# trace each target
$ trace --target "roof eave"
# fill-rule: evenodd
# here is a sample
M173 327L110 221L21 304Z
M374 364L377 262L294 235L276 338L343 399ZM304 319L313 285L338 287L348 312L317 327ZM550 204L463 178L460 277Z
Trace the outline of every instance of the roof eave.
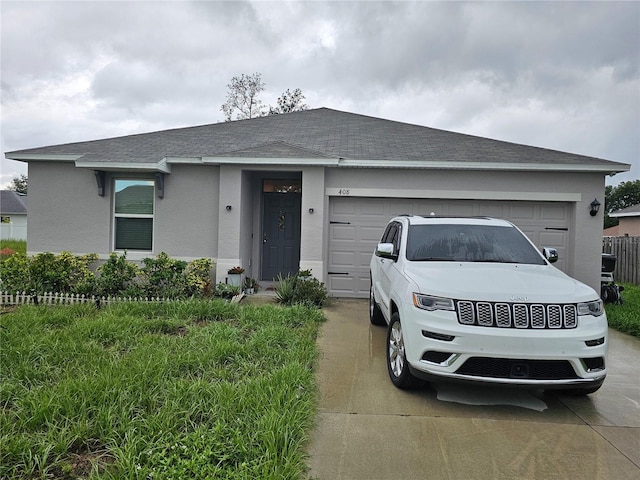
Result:
M626 213L610 213L609 216L615 218L621 218L636 217L640 217L640 212L630 212Z
M167 163L166 158L156 163L143 162L107 162L85 161L76 161L75 166L79 168L84 168L96 170L109 171L147 172L152 172L171 173L171 166Z
M14 153L10 152L5 154L5 158L18 161L61 161L72 162L77 160L83 156L83 154L42 154Z
M339 166L340 159L336 158L296 158L292 157L282 158L238 157L201 157L202 164L209 165L254 165L291 166L317 166L332 167Z
M552 163L547 164L518 162L503 163L493 162L471 162L439 161L403 160L396 161L382 160L360 160L342 159L338 162L340 167L353 168L394 168L417 169L475 170L540 171L573 172L598 172L612 174L630 171L630 165L619 163L613 165L591 164L593 165Z

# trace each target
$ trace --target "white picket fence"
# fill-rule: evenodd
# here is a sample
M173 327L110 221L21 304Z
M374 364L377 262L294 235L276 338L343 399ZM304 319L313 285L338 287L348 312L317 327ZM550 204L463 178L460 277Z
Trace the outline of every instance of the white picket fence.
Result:
M17 305L71 305L78 304L93 303L97 306L105 306L113 303L134 302L163 302L172 301L174 299L157 297L144 298L140 297L114 297L108 296L104 297L51 292L36 295L28 292L22 292L15 294L11 294L4 292L0 292L0 304L4 306Z

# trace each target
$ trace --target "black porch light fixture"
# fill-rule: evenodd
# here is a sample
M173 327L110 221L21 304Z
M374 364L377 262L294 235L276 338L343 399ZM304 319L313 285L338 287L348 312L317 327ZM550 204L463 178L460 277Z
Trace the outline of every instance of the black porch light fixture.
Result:
M592 216L596 216L598 212L601 205L601 203L596 199L598 198L594 198L594 199L590 204L590 215Z

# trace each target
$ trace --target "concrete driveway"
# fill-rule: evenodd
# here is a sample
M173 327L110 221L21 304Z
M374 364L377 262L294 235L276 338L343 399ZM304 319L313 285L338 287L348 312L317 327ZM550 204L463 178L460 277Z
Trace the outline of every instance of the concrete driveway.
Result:
M319 364L319 418L308 449L310 470L307 478L320 480L431 479L465 480L470 479L528 479L607 480L640 479L640 340L614 331L610 332L609 374L604 385L595 395L575 397L526 390L443 384L430 384L416 391L402 391L395 388L388 378L385 361L386 328L369 325L367 301L339 299L324 309L328 321L324 326L319 341L322 354Z

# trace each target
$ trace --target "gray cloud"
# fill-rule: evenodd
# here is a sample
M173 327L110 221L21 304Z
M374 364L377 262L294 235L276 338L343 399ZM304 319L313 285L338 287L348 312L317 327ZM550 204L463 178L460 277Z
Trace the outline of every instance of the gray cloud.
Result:
M270 104L286 89L301 88L311 108L323 106L510 141L575 152L634 164L631 179L640 176L640 3L634 2L195 2L2 2L2 151L221 121L227 83L234 74L261 72L268 87L261 99ZM2 160L2 183L25 166Z

